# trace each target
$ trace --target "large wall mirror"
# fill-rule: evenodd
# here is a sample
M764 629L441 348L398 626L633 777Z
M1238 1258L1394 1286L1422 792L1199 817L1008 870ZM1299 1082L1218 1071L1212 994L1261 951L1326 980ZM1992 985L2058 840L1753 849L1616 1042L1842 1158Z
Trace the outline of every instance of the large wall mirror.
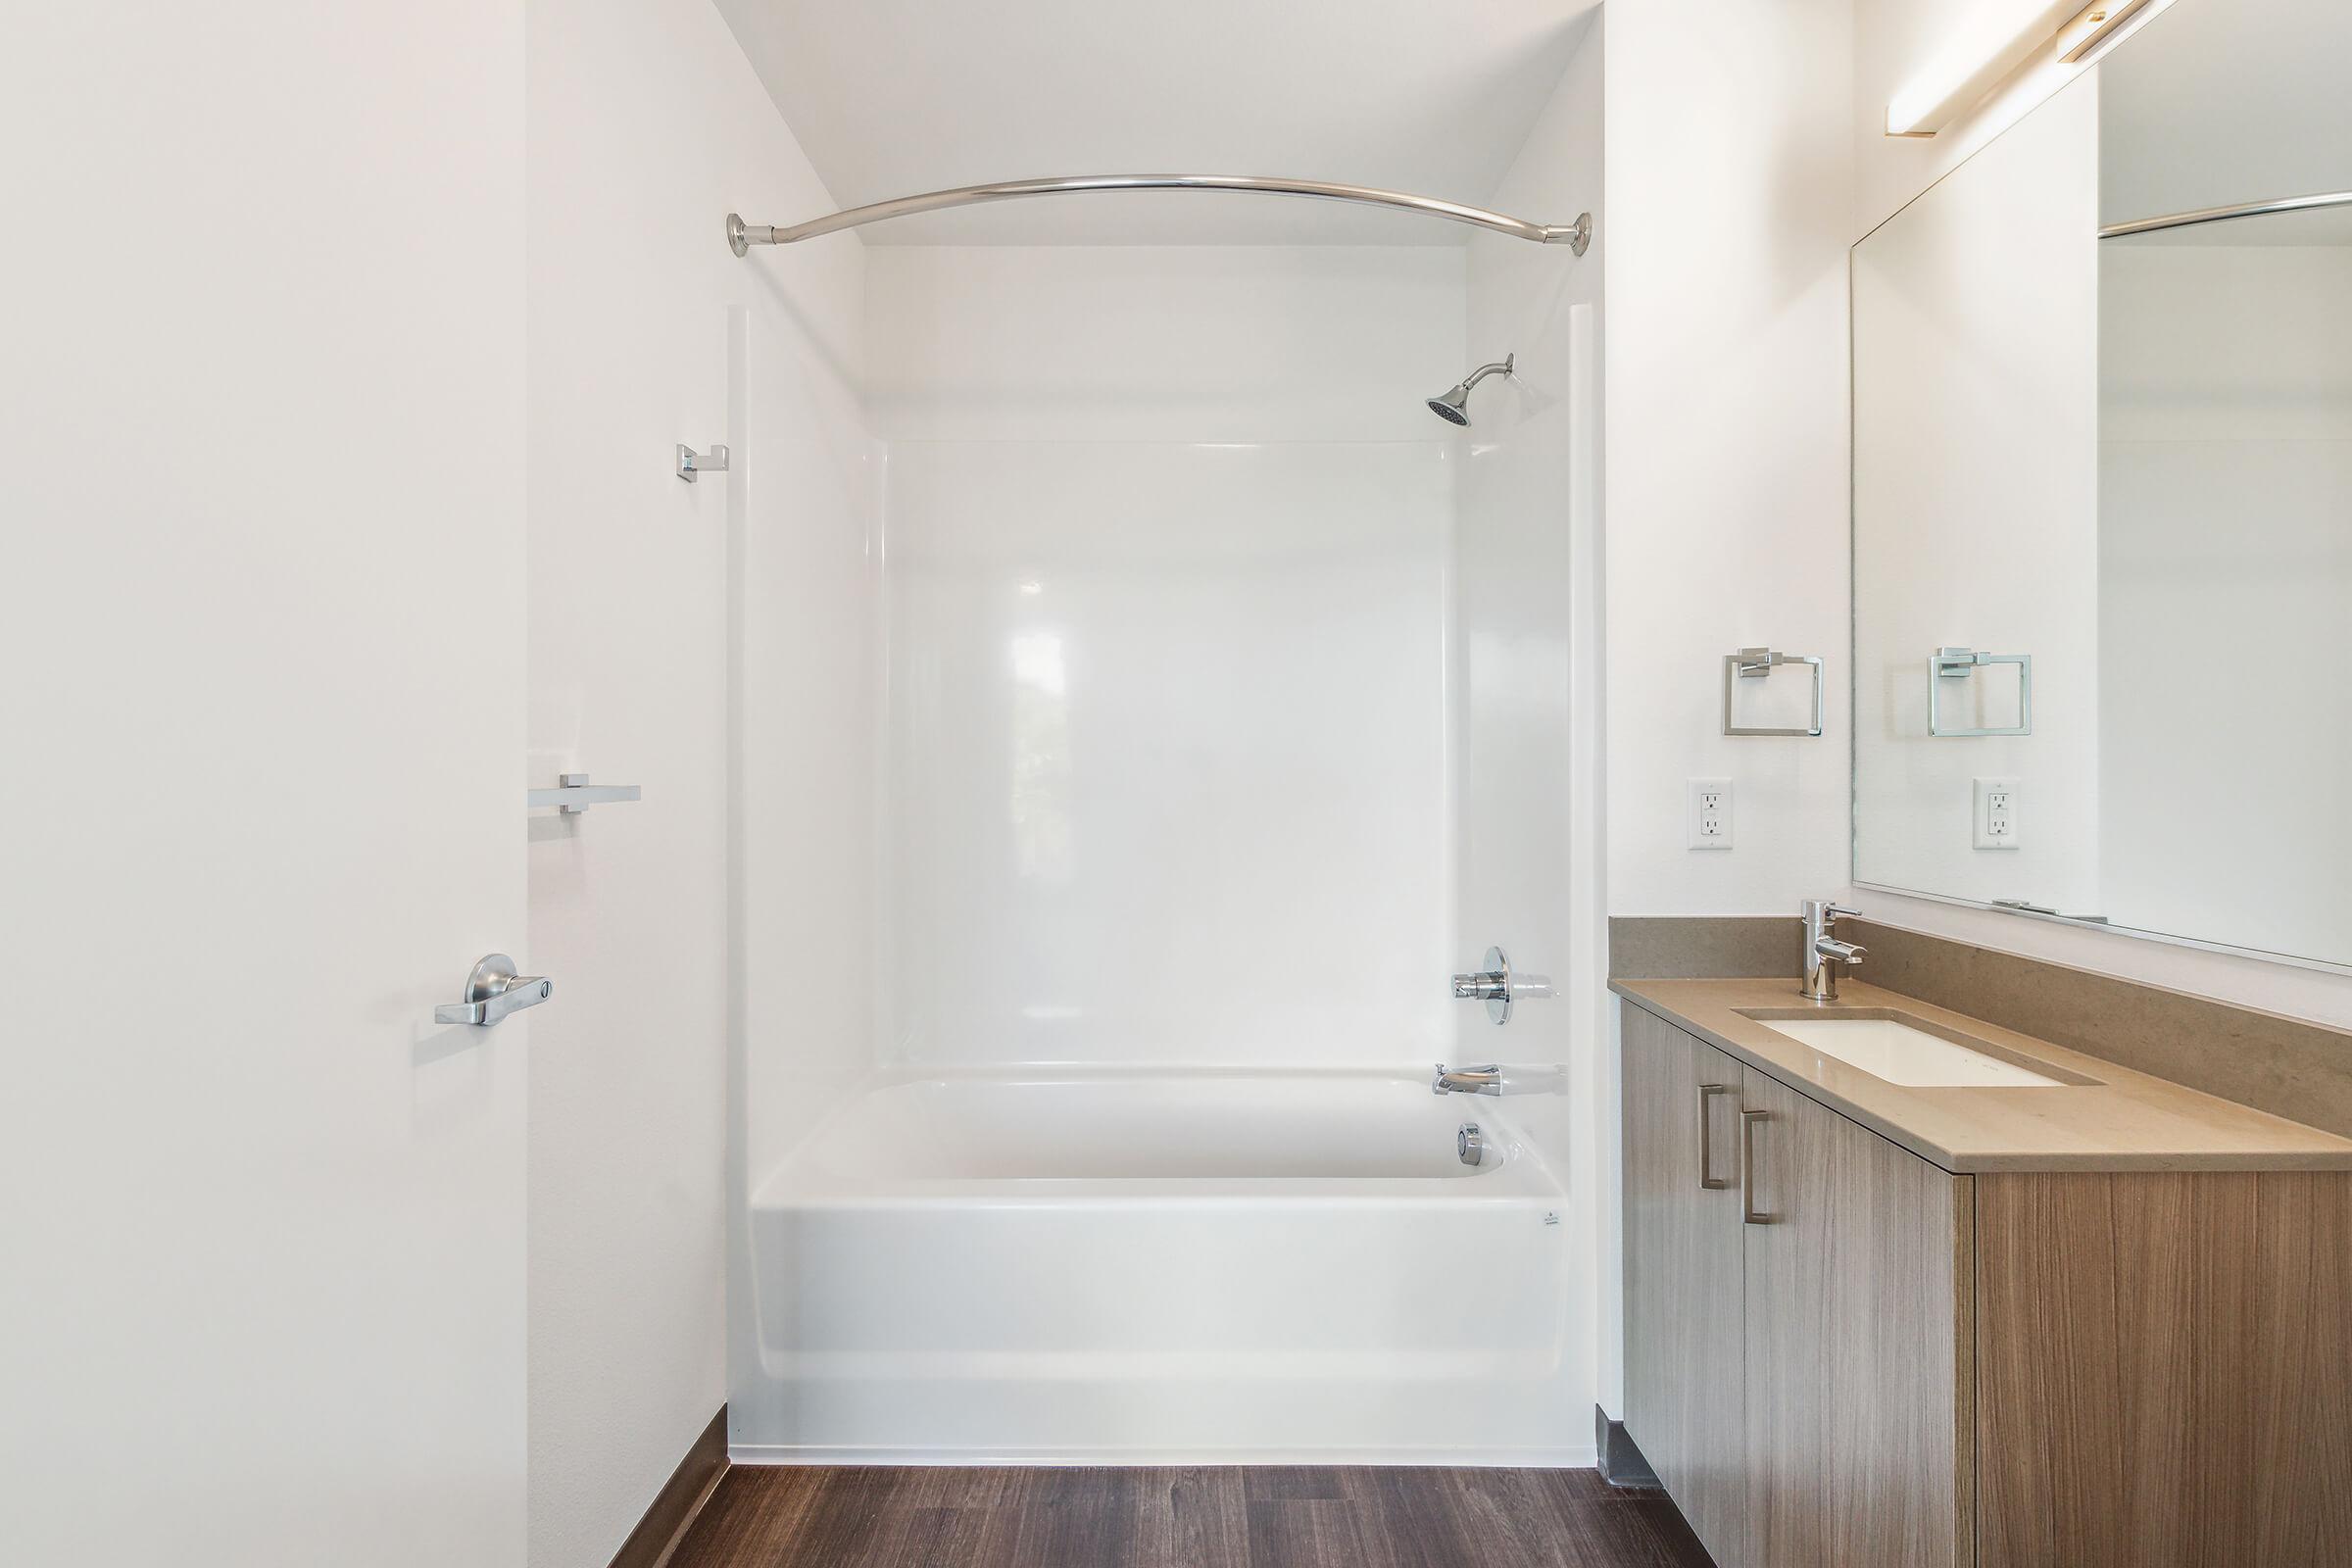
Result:
M2352 5L2343 0L2180 0L1854 248L1855 876L1858 883L2325 963L2352 964Z

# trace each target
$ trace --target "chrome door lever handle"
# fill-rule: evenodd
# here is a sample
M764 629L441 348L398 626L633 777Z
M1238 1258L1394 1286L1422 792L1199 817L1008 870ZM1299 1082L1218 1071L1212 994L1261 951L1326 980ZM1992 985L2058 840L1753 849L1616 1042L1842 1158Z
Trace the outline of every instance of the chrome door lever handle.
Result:
M489 1027L515 1011L538 1004L552 997L552 979L518 974L511 957L502 954L490 954L477 962L467 979L465 1001L437 1005L434 1012L435 1023Z
M505 990L487 1001L441 1004L435 1008L436 1022L493 1026L511 1013L536 1004L552 997L552 981L541 977L518 977Z

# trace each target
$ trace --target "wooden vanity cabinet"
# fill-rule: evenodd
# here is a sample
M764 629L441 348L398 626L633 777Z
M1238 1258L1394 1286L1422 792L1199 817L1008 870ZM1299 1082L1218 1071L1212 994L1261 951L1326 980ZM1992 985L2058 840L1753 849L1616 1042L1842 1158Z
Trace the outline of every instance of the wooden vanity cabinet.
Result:
M1947 1170L1653 1013L1629 1004L1623 1016L1627 1427L1721 1568L2352 1568L2352 1169Z
M1953 1568L1973 1562L1971 1298L1972 1186L1644 1011L1624 1012L1626 1426L1720 1568L1820 1568L1826 1564Z
M1718 1568L2333 1568L2352 1563L2352 1170L2025 1171L1955 1175L1643 1009L1623 1012L1627 1427L1717 1562Z

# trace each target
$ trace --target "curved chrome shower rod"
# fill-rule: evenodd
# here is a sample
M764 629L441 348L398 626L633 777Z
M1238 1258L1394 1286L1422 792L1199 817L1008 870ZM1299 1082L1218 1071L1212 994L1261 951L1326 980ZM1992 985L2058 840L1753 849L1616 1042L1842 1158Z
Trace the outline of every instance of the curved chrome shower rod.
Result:
M752 244L788 244L837 231L921 213L1028 197L1100 191L1185 190L1250 192L1312 198L1390 208L1462 223L1539 243L1566 243L1578 257L1586 252L1592 232L1591 214L1582 214L1568 225L1549 225L1469 206L1397 191L1321 181L1247 175L1152 174L1145 175L1093 175L1018 180L952 188L861 206L790 226L745 224L734 213L725 220L728 242L736 256L745 256Z
M2107 239L2289 212L2352 205L2352 191L2335 191L2190 211L2106 225L2098 231L2098 238Z

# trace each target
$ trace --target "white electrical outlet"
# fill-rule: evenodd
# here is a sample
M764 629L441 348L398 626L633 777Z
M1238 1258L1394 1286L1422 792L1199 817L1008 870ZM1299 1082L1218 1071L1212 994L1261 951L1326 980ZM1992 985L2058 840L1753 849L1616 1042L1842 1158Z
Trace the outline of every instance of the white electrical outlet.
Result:
M1733 787L1730 779L1694 779L1688 780L1688 846L1690 850L1727 851L1733 848Z
M2015 850L2019 848L2019 797L2018 780L2012 777L1979 777L1974 779L1973 837L1974 847L1979 850Z

